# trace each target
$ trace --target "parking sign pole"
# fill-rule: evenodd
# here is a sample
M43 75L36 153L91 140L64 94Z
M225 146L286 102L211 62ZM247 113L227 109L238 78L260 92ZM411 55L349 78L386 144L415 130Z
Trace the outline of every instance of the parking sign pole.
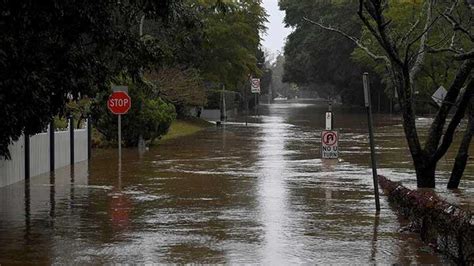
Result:
M372 115L370 96L369 74L364 72L363 77L364 95L368 118L369 133L370 141L371 155L372 169L373 177L374 189L376 208L377 212L380 211L379 191L378 188L378 179L376 161L375 149L374 138L373 128Z
M255 103L255 115L257 118L258 114L258 108L257 97L257 93L254 93Z

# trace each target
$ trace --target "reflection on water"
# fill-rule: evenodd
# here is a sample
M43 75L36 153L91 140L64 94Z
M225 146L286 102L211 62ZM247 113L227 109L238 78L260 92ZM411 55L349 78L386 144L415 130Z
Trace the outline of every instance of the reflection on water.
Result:
M287 220L291 217L291 213L288 213L289 208L286 206L288 198L286 188L285 173L288 168L285 157L287 153L285 146L288 135L288 125L283 124L283 118L279 116L275 117L264 117L262 128L260 134L263 135L262 142L256 147L259 152L257 168L259 168L259 199L261 207L260 218L264 228L263 261L266 264L273 264L285 261L286 255L286 246L288 239L285 228L289 227Z
M376 262L377 248L378 233L380 220L380 214L378 213L377 212L375 216L374 216L373 235L371 245L371 253L370 260L372 263Z
M382 195L380 215L375 215L367 137L364 113L335 110L335 124L341 133L341 158L337 160L320 160L320 131L324 126L324 108L309 103L262 106L259 117L252 117L247 128L242 120L187 137L168 142L144 154L131 150L124 150L122 169L118 169L116 151L96 151L92 162L58 170L54 174L41 176L0 189L0 264L25 262L70 264L135 263L261 263L265 264L328 263L401 263L446 263L445 259L424 246L414 234L397 232L407 222L397 216ZM385 117L377 117L376 139L381 173L411 186L415 184L399 121ZM474 182L474 167L471 163L467 168L462 190L442 195L468 208L472 205ZM440 163L439 191L443 191L454 154L451 150L449 156Z

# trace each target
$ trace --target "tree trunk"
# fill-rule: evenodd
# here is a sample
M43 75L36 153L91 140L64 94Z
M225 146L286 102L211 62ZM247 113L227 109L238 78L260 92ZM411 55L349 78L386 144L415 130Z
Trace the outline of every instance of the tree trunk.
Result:
M449 189L456 189L458 188L463 174L469 158L469 148L473 133L474 133L474 97L471 97L471 103L467 127L462 141L458 151L450 178L447 187Z
M436 164L426 163L426 160L423 164L419 164L415 163L416 174L417 180L417 187L420 188L435 188L435 178Z
M393 64L393 76L395 77L394 84L398 87L399 101L402 111L404 132L413 161L416 173L417 184L418 188L435 188L435 177L436 163L433 163L421 147L416 126L416 116L414 110L414 103L412 97L412 93L410 79L410 75L407 66L398 66Z

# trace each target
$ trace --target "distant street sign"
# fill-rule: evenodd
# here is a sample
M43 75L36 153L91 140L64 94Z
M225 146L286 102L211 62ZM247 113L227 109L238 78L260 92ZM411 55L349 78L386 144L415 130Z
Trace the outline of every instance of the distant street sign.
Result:
M126 92L122 91L116 91L111 94L107 102L108 109L114 114L119 115L126 114L129 110L131 107L131 99L129 95Z
M321 136L321 140L322 146L321 150L323 159L337 159L339 154L338 149L338 132L336 131L323 130Z
M326 112L326 128L324 129L328 130L332 130L332 112Z
M440 86L436 92L432 95L432 99L439 105L437 106L441 106L443 102L445 97L446 97L447 91L443 86Z
M260 85L260 79L256 78L252 78L251 81L251 92L254 93L259 93L261 92Z

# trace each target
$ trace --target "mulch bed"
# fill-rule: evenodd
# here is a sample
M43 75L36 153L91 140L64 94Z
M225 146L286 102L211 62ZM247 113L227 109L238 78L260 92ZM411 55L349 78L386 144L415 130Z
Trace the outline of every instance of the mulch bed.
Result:
M391 181L383 176L378 176L379 184L390 201L396 204L401 214L410 220L410 230L419 233L422 240L434 248L450 257L455 263L463 265L474 265L474 218L472 214L438 197L433 191L425 190L411 190L396 182Z

